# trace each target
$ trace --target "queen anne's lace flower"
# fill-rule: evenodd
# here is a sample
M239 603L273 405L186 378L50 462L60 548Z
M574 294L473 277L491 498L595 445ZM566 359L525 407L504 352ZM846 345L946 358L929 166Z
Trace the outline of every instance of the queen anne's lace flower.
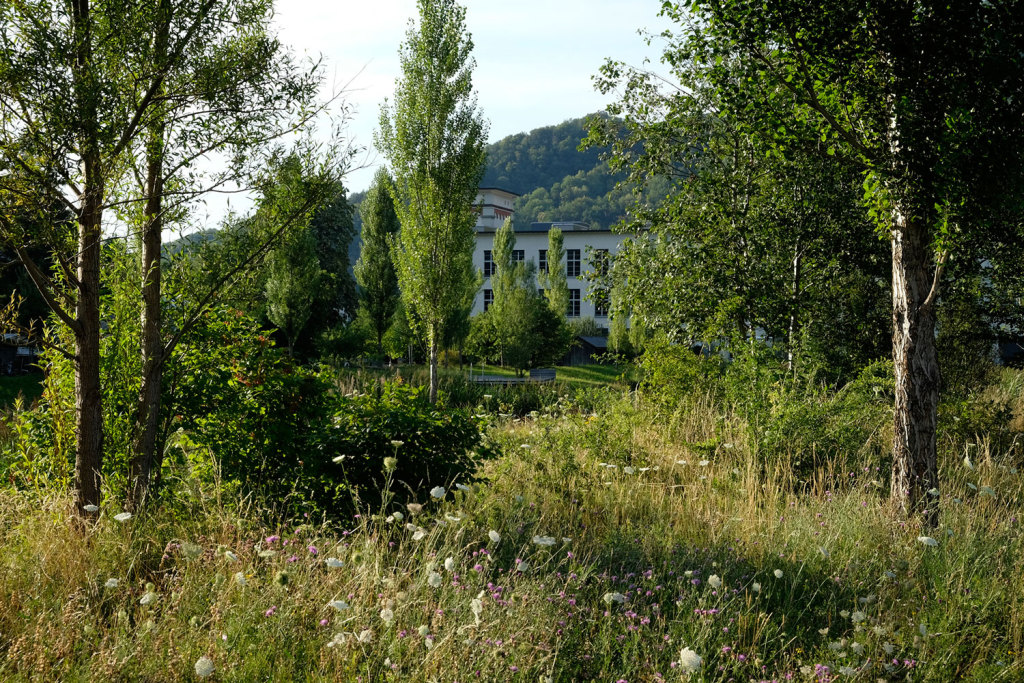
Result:
M208 656L202 656L195 662L195 672L198 677L203 678L211 676L215 669L213 662Z
M494 543L500 542L501 538L500 534L494 530L489 530L488 535L489 539Z
M698 654L688 647L684 647L680 653L679 667L682 672L687 674L692 673L699 669L703 660Z
M128 512L123 512L113 516L113 520L120 522L124 522L128 520L132 517L132 514Z

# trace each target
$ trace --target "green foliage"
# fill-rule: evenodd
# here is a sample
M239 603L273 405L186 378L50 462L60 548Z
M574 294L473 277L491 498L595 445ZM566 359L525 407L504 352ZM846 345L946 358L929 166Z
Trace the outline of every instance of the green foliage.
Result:
M293 353L300 334L310 318L314 293L318 292L321 280L325 279L316 255L314 237L308 230L303 229L289 236L273 250L269 258L266 287L267 317L284 332L289 342L289 352Z
M362 218L361 249L359 259L355 266L355 276L359 286L360 311L369 323L376 340L378 354L383 352L383 337L392 323L398 304L400 294L388 243L398 231L400 226L394 207L392 181L386 170L381 167L374 177L373 185L361 203L359 212Z
M539 281L544 290L544 294L552 311L562 319L569 311L569 292L567 282L563 233L558 227L551 227L548 232L547 270L539 274Z
M216 484L229 490L252 491L265 501L286 501L290 509L320 510L334 515L352 506L357 497L367 503L377 496L383 481L383 457L392 454L391 439L407 442L399 471L406 482L442 484L463 473L473 463L471 451L480 445L480 431L467 413L429 404L421 390L388 382L364 395L345 397L334 392L326 376L292 365L248 317L238 311L224 310L209 314L188 342L187 352L176 365L173 381L180 389L176 423L187 438L194 458L208 458L210 476L217 475Z
M465 27L465 9L450 0L419 0L419 27L410 27L400 53L402 76L397 83L394 102L382 108L378 143L394 174L394 203L402 228L392 248L403 299L424 331L430 351L432 398L436 398L436 360L445 323L465 308L465 300L480 287L472 261L475 244L473 203L484 168L486 127L476 107L472 86L472 41Z

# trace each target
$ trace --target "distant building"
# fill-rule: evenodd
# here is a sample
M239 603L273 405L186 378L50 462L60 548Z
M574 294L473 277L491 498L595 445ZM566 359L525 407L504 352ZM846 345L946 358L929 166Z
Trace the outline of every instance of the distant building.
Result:
M626 236L607 229L593 229L584 222L534 222L528 228L515 230L516 240L514 258L521 261L532 261L540 272L547 272L548 232L553 227L557 227L563 232L566 271L569 294L569 309L566 313L568 318L593 317L600 328L608 326L608 301L592 301L588 294L593 284L583 279L586 274L608 266L610 257L616 253ZM472 311L473 315L483 312L494 301L490 278L494 271L493 256L494 232L514 213L513 204L518 195L498 188L481 188L476 199L481 212L476 225L476 246L474 254L474 266L483 272L484 282L476 297Z

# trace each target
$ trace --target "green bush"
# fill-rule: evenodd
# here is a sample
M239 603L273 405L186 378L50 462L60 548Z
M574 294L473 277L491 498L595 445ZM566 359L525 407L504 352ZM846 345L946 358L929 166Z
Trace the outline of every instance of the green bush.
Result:
M253 492L265 500L335 514L352 506L357 499L366 502L376 500L383 482L383 458L396 453L391 441L401 441L397 478L413 489L424 484L444 485L472 468L472 451L482 444L478 426L466 412L430 404L424 392L394 381L374 384L369 392L342 397L325 374L294 366L252 322L238 311L218 311L208 315L178 362L176 420L186 436L195 462L208 458L221 486Z

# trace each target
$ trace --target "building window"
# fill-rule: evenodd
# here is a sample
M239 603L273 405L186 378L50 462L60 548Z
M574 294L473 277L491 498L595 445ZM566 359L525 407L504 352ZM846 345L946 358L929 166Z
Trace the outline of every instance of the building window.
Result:
M593 294L595 309L595 317L607 317L609 308L608 300L608 296L606 292L597 292Z
M595 273L600 276L608 275L610 263L609 251L606 249L595 249L591 255L591 264Z
M484 262L483 273L484 277L489 277L493 274L494 266L492 258L492 250L484 250Z
M512 262L523 262L525 259L525 250L512 250Z
M538 268L539 272L544 273L548 273L547 253L546 249L539 250L538 264Z
M484 292L484 300L483 298L484 311L487 311L493 303L493 289L485 289Z
M581 270L581 257L579 249L566 250L567 263L566 272L567 277L579 277Z
M580 306L581 302L580 289L569 289L569 302L568 317L580 317Z
M538 297L542 298L545 297L545 289L541 288L538 288L537 293L538 293Z

